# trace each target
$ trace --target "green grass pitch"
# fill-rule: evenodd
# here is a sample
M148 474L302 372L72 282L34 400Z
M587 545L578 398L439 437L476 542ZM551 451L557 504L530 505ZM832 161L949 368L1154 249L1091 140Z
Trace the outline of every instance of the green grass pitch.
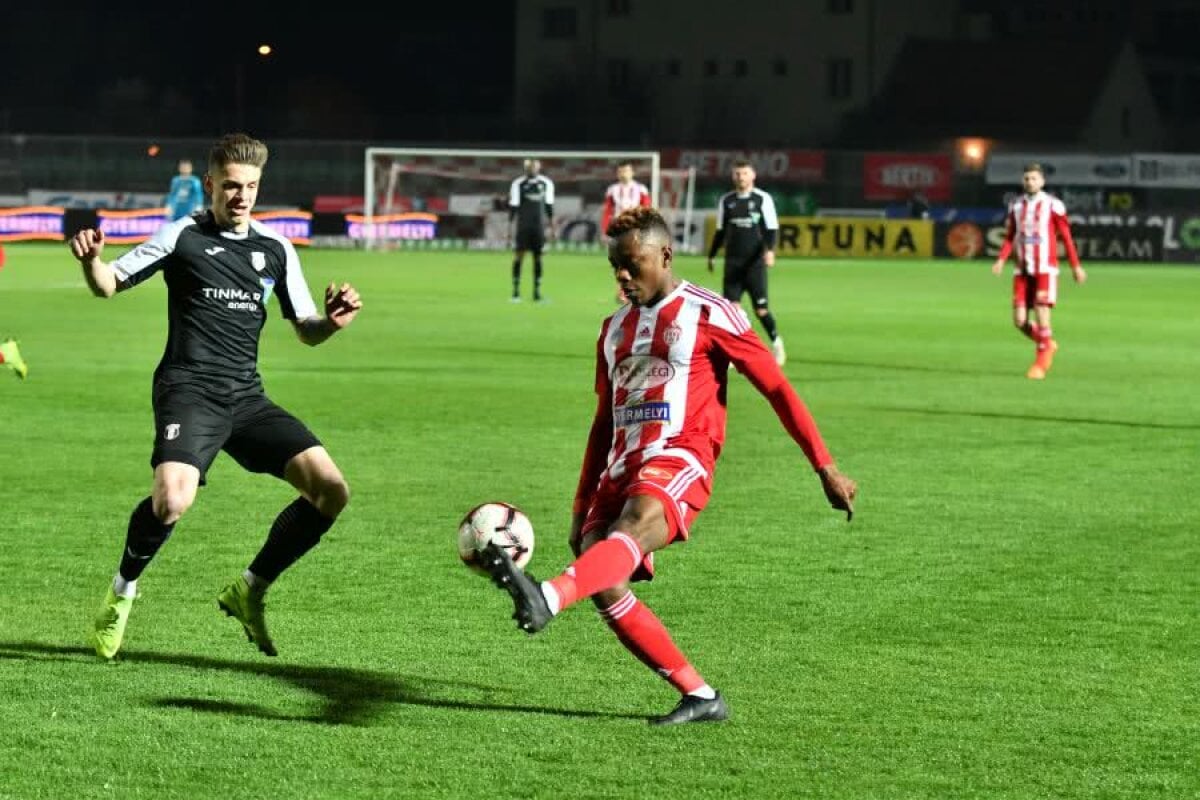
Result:
M621 648L587 603L571 610L536 638L517 632L507 597L458 563L453 536L461 513L483 499L508 499L529 511L539 538L530 570L540 578L566 565L569 509L592 411L593 338L612 305L612 276L601 255L548 254L543 305L510 303L507 253L303 251L310 286L348 279L360 289L366 307L352 328L315 350L299 344L273 304L260 355L267 391L313 427L349 478L354 499L326 540L273 587L268 612L280 658L262 658L215 606L215 592L247 564L292 490L220 456L196 502L141 582L121 662L107 665L89 654L82 637L116 565L129 512L150 487L150 378L165 339L165 292L159 279L105 303L89 296L65 245L10 245L0 280L0 334L17 336L31 369L24 383L0 371L0 728L0 798L735 798L1182 798L1200 795L1200 505L1195 488L1200 449L1200 270L1093 263L1086 286L1064 282L1054 327L1062 348L1046 382L1024 379L1033 349L1009 324L1009 280L992 277L985 263L782 260L771 274L772 304L791 356L785 370L812 410L841 468L861 482L854 522L828 509L818 482L764 400L739 376L732 377L728 445L717 470L714 495L687 543L659 554L659 579L639 590L708 680L728 695L731 722L653 730L643 720L674 705L675 693ZM698 257L680 257L677 272L701 284L718 285Z

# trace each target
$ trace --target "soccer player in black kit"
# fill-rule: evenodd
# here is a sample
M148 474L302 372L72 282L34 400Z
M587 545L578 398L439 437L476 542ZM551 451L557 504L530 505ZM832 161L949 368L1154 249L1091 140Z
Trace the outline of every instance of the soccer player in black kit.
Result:
M750 161L740 160L734 163L732 174L734 190L723 195L718 201L715 233L708 256L708 271L714 271L714 259L724 243L725 249L723 296L736 304L746 292L750 294L755 313L770 339L772 352L777 364L783 366L786 360L783 341L778 332L775 320L769 309L766 270L774 265L775 257L774 249L779 227L774 201L770 194L754 186L756 175Z
M526 251L531 251L534 273L534 302L542 302L541 285L543 271L542 254L546 239L546 228L549 227L551 242L554 236L553 222L554 182L540 173L541 165L538 159L527 159L524 163L524 174L513 180L510 186L509 206L510 218L510 240L514 242L514 259L512 265L512 302L520 302L520 284L522 264Z
M140 575L193 502L211 464L222 449L248 471L271 474L295 486L300 496L278 514L261 549L244 573L218 593L218 607L240 622L249 640L268 656L277 655L265 623L264 595L270 583L320 541L349 500L349 485L317 437L304 424L267 398L257 367L258 347L271 296L302 342L315 347L352 322L362 306L357 292L349 283L325 288L323 316L318 314L292 243L251 217L268 153L266 145L242 133L224 135L210 150L204 186L213 199L209 210L166 224L150 239L110 263L102 260L104 233L86 228L69 240L72 253L81 263L88 286L97 297L106 298L137 285L161 271L167 288L169 330L164 354L154 374L152 398L155 420L155 439L151 459L154 472L152 494L137 505L130 518L120 564L89 637L99 656L112 659L121 646Z

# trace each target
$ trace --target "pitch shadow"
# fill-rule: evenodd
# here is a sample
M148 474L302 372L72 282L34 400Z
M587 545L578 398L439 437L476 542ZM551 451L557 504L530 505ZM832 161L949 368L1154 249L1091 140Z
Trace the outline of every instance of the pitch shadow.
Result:
M365 726L388 705L411 705L474 711L531 713L576 718L625 719L645 720L645 715L525 705L456 700L445 695L465 690L498 691L499 687L354 669L236 661L201 656L131 650L111 665L101 662L88 647L26 642L0 642L0 659L69 661L104 668L119 667L123 663L159 664L197 669L220 670L275 679L305 690L318 698L321 704L314 713L290 714L252 704L193 697L158 697L149 699L149 705L265 719L335 725Z

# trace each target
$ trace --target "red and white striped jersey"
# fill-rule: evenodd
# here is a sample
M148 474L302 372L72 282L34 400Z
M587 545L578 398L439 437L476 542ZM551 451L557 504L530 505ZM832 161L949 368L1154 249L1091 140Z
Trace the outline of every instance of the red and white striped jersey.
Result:
M1071 265L1078 266L1079 260L1071 234L1064 204L1060 199L1044 192L1039 192L1033 196L1021 195L1009 205L1006 221L1006 236L997 258L1005 261L1014 250L1016 254L1016 272L1031 275L1058 272L1057 242L1061 236Z
M610 223L616 216L625 211L640 206L649 206L651 202L651 195L646 186L636 181L624 183L618 181L610 185L606 191L601 222L601 232L606 231Z
M660 455L679 457L705 476L710 474L725 440L728 367L733 364L768 399L794 440L801 446L815 469L832 463L814 421L761 340L755 334L743 309L708 289L684 281L652 308L626 304L604 321L597 343L596 388L599 400L576 495L575 511L582 511L605 471L613 479L636 472L645 461Z

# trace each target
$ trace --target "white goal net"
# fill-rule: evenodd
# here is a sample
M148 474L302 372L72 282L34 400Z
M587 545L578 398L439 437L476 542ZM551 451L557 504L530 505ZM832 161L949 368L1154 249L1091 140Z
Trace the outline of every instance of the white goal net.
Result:
M633 165L635 179L648 187L652 201L679 230L694 198L694 175L681 170L661 170L657 151L440 150L436 149L372 147L365 150L364 214L360 231L367 247L392 247L424 240L431 246L489 248L508 247L509 191L513 180L524 174L524 160L536 157L541 163L541 173L555 184L554 218L558 248L581 248L599 245L600 225L606 188L616 180L616 165L627 161Z

